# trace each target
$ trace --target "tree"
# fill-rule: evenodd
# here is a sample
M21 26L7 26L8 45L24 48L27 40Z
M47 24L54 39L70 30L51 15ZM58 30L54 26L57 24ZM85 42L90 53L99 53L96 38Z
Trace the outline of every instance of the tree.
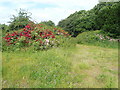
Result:
M17 30L25 27L28 23L29 21L30 23L30 18L32 17L30 17L31 13L27 12L26 10L20 9L17 16L13 15L13 18L10 19L12 20L8 23L10 23L9 28L9 30ZM28 15L29 13L30 15Z
M5 31L6 31L8 26L5 24L0 24L0 30Z
M100 29L104 32L108 34L110 36L116 38L120 37L120 25L118 25L119 23L119 19L120 21L119 17L120 13L119 15L120 7L120 2L115 2L117 3L113 2L109 2L105 3L106 2L102 3L104 2L100 3L99 3L97 7L98 9L100 5L101 6L102 6L100 9L95 12L97 16L95 20L95 21L97 25L98 27L99 25L99 29Z
M82 10L78 12L74 12L76 13L70 15L70 16L63 20L58 23L58 26L62 27L71 34L74 34L72 35L76 37L79 33L81 33L86 31L95 30L96 29L95 22L94 24L95 15L93 11L92 10L88 11Z
M50 26L55 26L54 22L50 20L48 21L43 21L39 23L44 24Z
M120 16L120 2L101 2L98 4L92 9L88 11L82 10L78 12L76 12L65 19L60 21L57 25L63 28L71 34L73 34L73 36L77 36L78 34L86 31L95 30L101 30L108 35L115 38L119 38L120 36L120 25L118 25L120 21L119 14Z
M4 36L8 30L8 25L4 24L0 24L0 32L2 32L2 36Z

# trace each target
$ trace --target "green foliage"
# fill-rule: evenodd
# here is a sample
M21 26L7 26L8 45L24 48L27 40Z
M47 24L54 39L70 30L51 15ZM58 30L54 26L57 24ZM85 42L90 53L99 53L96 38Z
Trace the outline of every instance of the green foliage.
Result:
M48 21L44 21L40 22L40 24L44 24L50 26L55 26L54 22L50 20Z
M114 2L102 3L104 2L100 3L95 7L94 7L96 15L96 19L95 20L96 24L98 27L98 28L102 30L110 36L115 38L119 38L120 36L120 29L119 20L120 22L119 16L120 6L120 2L118 2L114 3L116 2L112 3Z
M76 37L77 43L82 43L80 44L87 43L94 43L96 41L100 41L100 38L96 35L100 32L98 31L87 31L89 32L85 32L80 34Z
M113 39L109 37L104 34L99 30L95 31L90 31L79 34L76 38L76 42L79 44L83 44L92 45L104 47L109 48L118 48L118 44L117 39Z
M67 31L74 36L76 36L80 33L87 31L94 30L96 29L95 22L94 24L95 15L93 11L92 10L88 11L82 10L78 12L76 12L73 14L72 14L67 18L59 22L58 26L62 27Z
M66 48L70 48L71 46L71 48L76 46L76 39L71 37L68 38L64 37L59 37L58 41L60 42L59 45L61 47Z
M5 24L0 24L0 31L1 29L4 33L5 29L6 31L8 26Z
M98 4L92 9L87 11L83 10L80 11L70 15L70 16L65 19L61 20L58 24L58 26L62 27L63 28L67 31L74 36L76 36L80 33L93 30L100 30L104 31L108 35L115 38L119 38L120 36L120 25L118 25L120 21L119 16L120 6L120 2L115 2L117 3L112 2L108 2L106 3L102 2Z
M26 10L20 9L17 16L13 15L13 19L12 17L10 23L9 21L10 25L9 23L9 28L10 32L12 30L18 30L25 27L28 23L29 21L30 23L30 20L31 16L30 18L31 13L27 12Z
M0 24L0 31L2 32L2 36L4 36L8 30L8 25L4 24Z

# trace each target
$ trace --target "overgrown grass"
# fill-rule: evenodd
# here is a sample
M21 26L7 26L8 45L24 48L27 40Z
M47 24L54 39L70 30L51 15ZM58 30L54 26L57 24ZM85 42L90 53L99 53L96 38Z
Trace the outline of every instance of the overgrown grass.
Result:
M113 48L105 48L94 46L81 45L77 45L76 47L63 48L63 47L54 48L44 51L32 52L28 51L10 52L4 52L2 53L3 57L2 61L3 63L3 88L21 88L25 87L26 88L117 88L118 86L118 52L116 48L112 49Z

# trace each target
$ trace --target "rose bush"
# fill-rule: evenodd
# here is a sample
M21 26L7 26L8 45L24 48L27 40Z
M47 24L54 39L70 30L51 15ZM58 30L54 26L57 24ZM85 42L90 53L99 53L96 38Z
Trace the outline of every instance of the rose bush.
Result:
M34 46L34 49L37 50L42 49L46 49L54 46L58 46L61 42L60 38L61 39L70 37L70 35L66 32L60 28L56 27L52 27L42 24L37 24L29 23L29 24L25 26L26 27L22 29L17 31L11 32L6 34L4 38L3 36L4 43L5 42L4 44L7 48L12 46L13 47L19 49L23 47L27 47Z

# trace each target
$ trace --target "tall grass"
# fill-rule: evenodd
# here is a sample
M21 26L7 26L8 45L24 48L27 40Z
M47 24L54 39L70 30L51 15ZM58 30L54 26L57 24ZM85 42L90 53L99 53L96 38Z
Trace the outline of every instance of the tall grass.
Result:
M90 88L88 87L95 88L113 88L118 87L117 80L117 72L118 74L117 67L117 56L118 54L117 49L112 49L83 45L77 45L77 46L73 48L74 47L62 48L64 47L52 48L51 49L44 51L40 51L34 52L26 51L6 52L2 52L3 58L3 87L6 88Z
M69 70L70 72L70 63L67 62L66 56L69 55L69 51L68 53L62 52L64 51L59 49L61 48L54 49L56 48L51 49L46 51L39 51L35 53L29 52L10 52L12 53L3 52L3 55L6 57L3 57L3 79L4 79L3 83L3 87L12 87L10 88L17 87L28 87L32 88L37 87L35 88L52 87L61 87L61 86L64 82L65 87L68 86L69 88L69 83L65 83L66 78L68 73Z

